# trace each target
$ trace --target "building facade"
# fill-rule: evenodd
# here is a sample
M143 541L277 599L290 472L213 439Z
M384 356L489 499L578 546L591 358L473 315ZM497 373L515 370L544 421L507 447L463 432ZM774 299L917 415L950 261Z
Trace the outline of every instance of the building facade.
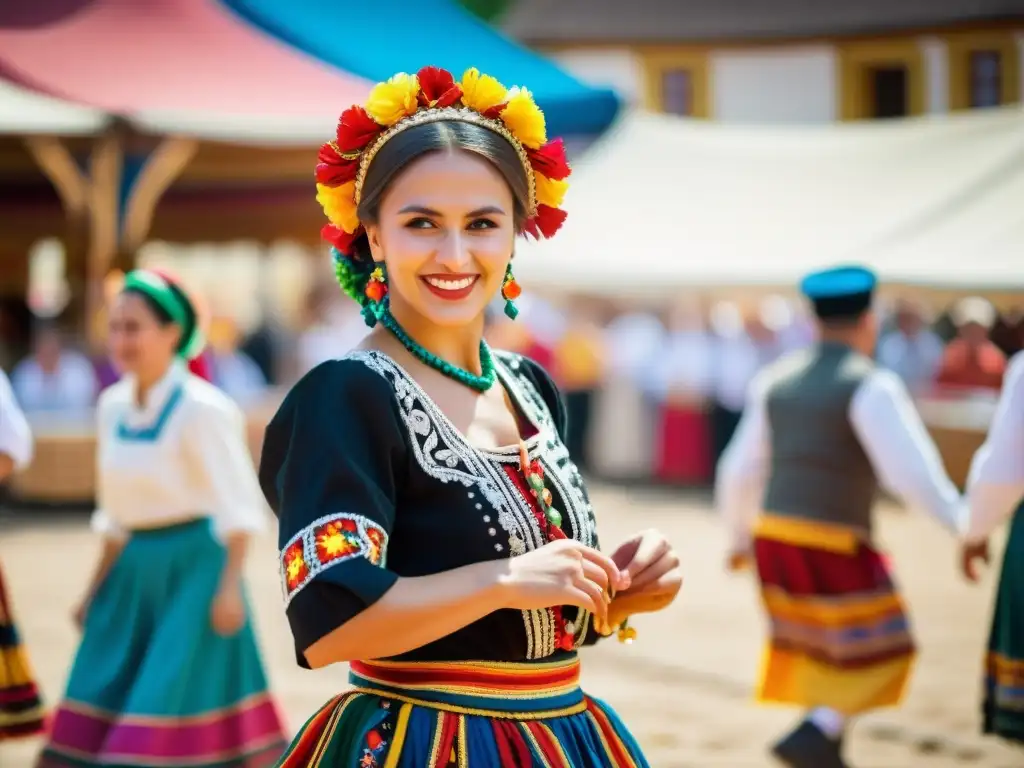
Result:
M789 0L516 0L500 22L507 33L545 52L585 82L615 88L628 102L661 112L740 123L825 123L841 120L894 118L1024 103L1024 0L862 0L856 3Z

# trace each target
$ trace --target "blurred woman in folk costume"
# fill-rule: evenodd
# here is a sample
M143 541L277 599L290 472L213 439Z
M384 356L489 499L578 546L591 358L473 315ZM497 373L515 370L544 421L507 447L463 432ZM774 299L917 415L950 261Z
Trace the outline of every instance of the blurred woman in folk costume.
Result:
M638 308L625 310L610 322L604 331L605 379L592 400L593 418L589 437L592 468L598 477L620 482L649 481L654 476L659 410L655 371L665 340L665 330L661 321L654 313Z
M92 525L103 538L102 556L76 617L84 633L39 768L74 766L185 765L195 768L272 766L285 746L281 723L269 694L243 588L242 571L249 537L264 527L263 506L245 436L243 413L224 394L185 368L204 346L196 310L179 285L163 273L137 269L127 275L110 311L110 346L123 378L104 392L98 406L98 507Z
M976 560L989 560L988 537L1000 524L1009 520L1010 530L1005 549L989 640L984 688L983 731L1024 745L1024 353L1018 353L1011 361L1007 371L1000 400L985 443L975 456L967 482L967 498L969 514L962 554L963 571L969 580L976 580Z
M962 501L900 378L875 366L871 358L878 337L872 304L877 278L861 267L842 267L811 274L801 284L817 315L818 341L812 348L788 354L760 373L751 385L748 403L735 436L721 459L715 498L732 534L729 568L755 563L770 629L758 690L759 700L804 708L804 720L773 747L773 755L791 768L844 768L843 741L852 717L900 703L910 676L915 649L906 608L873 535L873 506L881 484L911 505L924 509L953 534L962 523Z
M581 298L570 303L564 330L555 346L552 362L552 373L562 392L566 407L568 430L566 446L574 461L583 473L588 473L591 467L591 427L594 410L594 400L604 378L605 351L603 335L593 306Z
M343 112L336 138L322 147L316 177L339 282L374 328L358 351L315 368L293 388L268 427L260 469L263 491L279 519L281 574L299 664L315 668L348 661L353 688L328 701L302 728L281 765L287 768L341 766L637 768L647 765L636 742L608 706L581 691L579 649L617 631L622 640L632 639L627 617L671 604L680 586L678 560L663 537L651 531L636 535L609 555L599 552L594 516L583 481L566 448L565 407L546 370L522 355L493 351L483 339L487 306L500 291L511 319L518 313L512 255L517 234L551 237L566 217L560 206L570 172L561 141L547 141L544 118L526 89L510 89L470 68L458 82L446 71L428 66L415 75L400 74L372 89L368 103Z
M15 621L12 603L5 589L3 574L0 570L0 741L34 735L43 729L43 715L41 701L25 650L21 644ZM0 485L17 470L27 465L32 458L33 442L28 422L15 400L13 391L5 374L0 370Z
M711 336L706 327L701 303L683 298L674 308L670 316L670 330L654 369L654 375L661 403L656 470L657 477L663 484L702 485L710 480L712 472L712 449L710 399L713 383L714 348Z

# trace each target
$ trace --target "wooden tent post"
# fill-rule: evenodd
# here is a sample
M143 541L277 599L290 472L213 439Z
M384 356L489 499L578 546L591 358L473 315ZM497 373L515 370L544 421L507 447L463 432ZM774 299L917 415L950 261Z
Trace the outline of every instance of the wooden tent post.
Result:
M121 253L132 257L144 243L151 227L156 206L168 188L180 175L198 151L199 143L195 138L171 137L163 140L147 161L134 184L127 203L121 234Z
M104 279L122 256L126 269L133 265L135 254L148 235L159 200L196 154L200 142L192 138L172 137L164 139L147 160L130 193L122 226L120 212L126 127L116 123L94 142L89 162L88 173L82 173L63 140L53 137L26 137L25 144L39 167L56 189L68 218L67 252L84 249L84 284L77 287L83 298L85 330L91 345L96 343L96 325L94 320L104 305Z
M122 179L123 153L123 129L116 125L95 143L90 159L89 212L90 236L86 264L85 309L87 334L91 345L98 344L96 317L102 311L105 301L103 287L104 279L113 265L118 249L120 194Z
M57 193L66 216L65 235L65 259L73 304L80 310L84 307L83 297L87 289L88 280L85 274L86 251L88 238L89 180L81 171L66 144L59 138L51 136L28 136L23 139L26 148Z

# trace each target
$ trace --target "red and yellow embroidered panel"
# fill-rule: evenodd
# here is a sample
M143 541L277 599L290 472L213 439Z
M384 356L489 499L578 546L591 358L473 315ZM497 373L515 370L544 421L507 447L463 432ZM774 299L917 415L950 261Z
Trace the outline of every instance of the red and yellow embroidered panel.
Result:
M320 573L329 568L351 559L361 557L382 568L386 557L387 535L383 528L363 516L351 514L335 514L320 518L296 533L281 551L281 576L286 604L303 588Z

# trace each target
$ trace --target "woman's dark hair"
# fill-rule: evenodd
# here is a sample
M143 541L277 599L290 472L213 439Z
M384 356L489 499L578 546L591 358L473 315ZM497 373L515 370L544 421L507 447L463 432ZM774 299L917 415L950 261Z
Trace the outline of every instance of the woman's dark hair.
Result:
M172 282L167 281L168 288L185 309L186 315L186 321L181 330L176 352L180 352L186 347L195 331L198 320L198 316L191 302L182 290ZM124 290L124 294L138 296L143 302L161 326L166 326L177 322L155 299L143 291L135 288L128 288Z
M372 160L363 183L358 215L362 224L374 224L378 221L381 203L390 185L410 163L430 153L454 150L462 150L476 154L487 160L501 173L513 195L515 224L518 231L528 216L529 184L525 168L517 152L510 142L494 131L477 124L459 121L439 121L420 125L404 130L386 142ZM342 288L362 306L366 306L365 288L374 267L367 234L363 234L354 243L349 254L334 253L336 275ZM371 316L364 312L368 323L372 324Z

